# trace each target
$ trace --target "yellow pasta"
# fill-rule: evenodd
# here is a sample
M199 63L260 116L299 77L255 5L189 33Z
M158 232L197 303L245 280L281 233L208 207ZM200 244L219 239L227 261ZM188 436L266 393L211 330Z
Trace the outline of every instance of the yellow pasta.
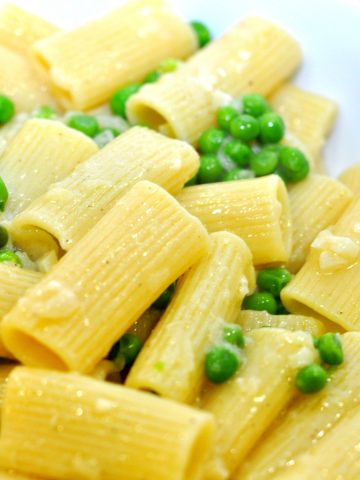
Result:
M65 178L80 163L98 151L96 144L87 136L58 122L42 119L31 119L26 122L10 143L0 159L0 166L1 176L6 185L9 192L9 198L6 205L5 217L8 221L26 208L32 201L44 193L51 184Z
M56 97L65 108L88 109L107 101L116 89L130 83L142 81L146 74L158 67L159 63L168 57L185 58L195 51L197 43L194 33L189 25L181 18L177 16L163 0L132 0L104 17L70 32L60 33L37 43L36 50L38 59L49 72Z
M245 243L233 234L226 232L218 232L210 236L211 241L208 255L190 269L182 278L176 290L175 296L142 350L126 381L126 386L153 391L162 396L186 403L194 402L204 381L204 361L206 350L222 336L224 322L233 322L245 295L254 288L255 274L251 262L251 254Z
M251 251L255 265L271 262L285 262L289 257L291 246L291 226L289 202L286 189L281 179L276 174L262 178L194 186L184 189L177 197L178 201L192 214L199 218L206 227L209 232L227 230L240 236L244 239Z
M165 76L153 85L146 86L129 100L127 107L127 113L130 120L135 123L144 123L165 132L169 135L195 144L201 133L216 123L216 111L222 104L230 103L231 99L245 93L255 91L267 95L294 72L301 60L301 53L298 45L286 32L267 20L256 17L249 17L234 26L228 33L205 49L200 51L174 74Z
M316 357L311 335L303 332L290 332L280 329L269 329L265 328L251 331L248 335L248 344L245 348L244 354L246 361L239 371L237 375L222 385L213 385L208 387L201 399L201 407L215 416L216 424L214 446L215 450L209 465L206 480L226 480L281 411L289 402L296 393L293 378L297 370L303 366L313 361Z
M274 425L250 455L233 480L266 480L277 478L277 474L282 472L289 473L288 468L297 463L299 457L317 444L321 445L332 431L336 432L337 424L342 418L346 419L351 411L358 406L360 398L360 334L355 332L348 332L342 338L345 360L344 364L332 372L329 383L321 392L305 397L301 396L292 404L290 409L276 421ZM351 479L356 477L344 477Z
M136 184L96 225L77 245L60 260L38 285L31 289L27 293L4 319L2 325L2 336L6 347L25 364L65 370L69 369L89 373L107 353L112 345L140 316L172 282L182 274L208 250L208 235L199 221L187 213L165 190L154 184L144 181Z
M199 163L197 152L190 146L182 142L169 139L146 128L134 127L109 144L95 155L79 165L70 176L49 188L47 192L36 200L21 214L16 218L12 227L13 241L34 258L39 258L53 248L54 238L59 243L62 249L66 251L73 247L114 204L116 200L140 180L147 180L157 183L173 194L178 193L186 181L196 173Z
M321 442L311 447L309 451L299 456L295 466L274 477L274 480L312 480L316 471L316 480L331 480L344 479L355 480L360 477L360 457L359 453L360 423L360 408L358 407L349 412L344 420L325 436Z
M40 477L35 477L32 475L31 477L22 475L17 473L15 473L12 469L11 471L7 470L0 469L0 480L41 480Z
M340 181L348 187L355 195L359 195L360 193L360 164L356 163L342 172L339 176L338 179Z
M236 322L240 324L243 330L246 332L259 328L265 327L280 328L292 331L304 331L310 333L315 336L319 336L328 331L327 324L314 318L300 315L272 315L266 311L245 310L241 310L238 315Z
M304 265L291 282L282 290L281 298L286 308L291 312L328 319L347 330L360 330L360 221L360 200L357 196L333 227L320 233L313 242L311 250Z
M18 367L9 378L4 401L0 445L0 462L3 466L55 479L86 479L118 480L120 475L123 480L182 480L201 480L203 467L212 440L213 422L212 416L207 413L147 394L75 374L68 374Z
M323 175L312 174L302 181L292 186L289 190L289 196L293 230L293 242L291 255L287 266L292 272L296 272L304 264L306 257L309 252L311 243L320 231L335 223L349 204L353 196L350 190L339 181Z
M58 28L42 18L24 10L18 6L13 4L5 4L0 12L0 43L5 46L19 51L25 54L29 54L29 51L34 42L51 36L59 31Z
M320 154L326 138L330 132L336 117L337 110L337 106L335 102L327 98L301 89L291 84L287 84L276 91L274 95L271 97L270 102L275 111L281 115L289 131L304 144L310 155L314 160L314 166L315 170L319 168Z
M7 66L0 70L0 79L1 93L11 98L15 105L18 112L29 112L40 105L47 104L55 104L49 93L46 76L42 75L34 66L29 59L19 53L0 45L0 63Z
M1 291L0 300L0 322L5 314L8 313L22 295L32 286L39 282L42 277L41 273L17 267L10 264L0 263L0 287ZM12 356L3 345L0 334L0 357L13 358Z

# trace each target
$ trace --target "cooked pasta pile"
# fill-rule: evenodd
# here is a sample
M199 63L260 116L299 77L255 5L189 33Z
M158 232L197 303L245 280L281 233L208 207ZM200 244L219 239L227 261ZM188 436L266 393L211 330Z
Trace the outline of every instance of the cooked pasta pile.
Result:
M356 165L334 180L323 173L322 148L336 116L336 103L288 83L303 59L300 46L284 29L261 17L246 17L213 42L208 28L199 21L186 22L162 0L131 0L108 15L68 33L11 4L0 11L0 127L0 479L81 480L355 480L360 478L360 204L358 193L360 167Z

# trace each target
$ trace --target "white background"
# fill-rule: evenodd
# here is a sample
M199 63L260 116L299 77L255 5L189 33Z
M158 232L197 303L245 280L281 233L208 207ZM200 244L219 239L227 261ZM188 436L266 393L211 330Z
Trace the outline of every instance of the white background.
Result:
M274 20L283 26L296 37L301 44L304 52L304 64L294 80L298 85L336 100L339 105L339 115L333 132L325 150L324 155L328 169L332 174L336 174L345 167L360 160L360 0L184 0L170 1L189 19L199 19L207 23L217 36L238 19L250 13L260 14ZM64 28L72 28L109 11L122 3L122 0L13 0L16 4L41 15ZM0 1L0 5L6 2Z

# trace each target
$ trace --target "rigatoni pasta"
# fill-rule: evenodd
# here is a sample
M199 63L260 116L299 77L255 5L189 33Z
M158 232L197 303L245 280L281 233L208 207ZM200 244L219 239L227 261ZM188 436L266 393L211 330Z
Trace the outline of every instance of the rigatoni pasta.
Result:
M358 163L353 165L345 170L339 175L338 180L340 181L348 187L355 195L359 195L360 191L360 163L359 165Z
M248 92L255 91L267 95L295 71L301 60L301 52L297 43L281 28L266 20L258 17L248 17L234 26L229 32L193 57L174 74L165 76L155 84L144 87L130 99L127 105L127 113L130 120L135 123L145 123L173 137L196 143L201 133L215 124L216 112L219 106L229 103L232 98Z
M289 189L289 197L293 231L293 238L291 255L287 265L292 272L297 272L304 263L309 251L311 243L320 231L335 223L349 204L353 196L350 190L340 182L324 175L312 174L303 181L293 186Z
M9 3L3 6L0 12L0 43L3 45L27 55L31 54L30 50L34 42L51 36L59 31L59 28L47 21L25 10L14 4Z
M293 313L298 313L327 319L348 330L360 330L360 297L359 293L360 289L359 263L360 249L359 243L360 239L360 200L357 196L332 228L321 231L313 242L311 250L304 265L291 282L286 286L281 295L282 300L286 308Z
M2 65L6 65L8 68L2 68L0 72L0 77L1 93L6 95L11 98L15 105L17 110L21 112L29 112L40 105L47 104L54 104L54 101L49 92L46 77L39 72L27 58L19 53L11 50L0 44L0 61Z
M26 122L9 144L0 159L0 168L1 176L9 191L9 199L6 206L5 217L8 222L28 206L31 202L44 193L51 184L64 179L73 171L76 166L97 152L98 148L92 140L76 130L66 127L61 123L43 119L31 119Z
M135 480L140 478L164 480L201 480L203 467L212 440L213 420L210 414L147 394L74 374L65 374L20 367L12 373L9 379L3 406L0 465L60 480L64 478L100 478L104 480L118 480L120 471L123 480ZM54 463L54 451L58 459ZM144 461L138 461L141 455Z
M1 291L0 300L0 323L5 314L7 314L25 292L31 287L40 281L42 274L36 271L28 270L4 263L0 263L0 287ZM3 345L0 334L0 357L13 358L12 356Z
M43 280L27 293L4 319L2 325L2 337L6 347L25 364L65 370L88 372L107 354L111 346L140 316L165 289L208 251L208 236L205 229L198 220L186 212L166 191L154 184L143 181L136 184L68 254L45 276Z
M196 50L196 38L191 28L183 19L176 15L163 0L132 0L104 17L70 32L59 33L36 44L37 58L47 70L51 78L53 91L57 99L64 107L78 109L89 109L107 101L116 89L132 82L142 81L146 74L157 67L160 62L169 57L184 59Z
M238 315L236 322L241 326L245 333L252 330L265 327L280 328L292 331L304 331L310 333L315 336L319 336L328 330L328 325L317 319L311 317L300 315L272 315L266 311L246 310L241 310Z
M52 186L15 219L12 226L13 239L16 245L23 248L32 258L39 258L53 248L52 244L54 238L64 251L71 249L96 223L114 204L117 200L137 182L141 180L147 180L157 183L173 194L178 193L186 181L195 174L199 164L197 152L190 146L178 141L169 139L146 128L133 127L80 165L68 177Z
M252 331L248 335L248 344L245 348L245 356L246 362L236 375L222 386L209 385L203 394L200 403L203 409L213 414L215 418L217 427L215 432L214 453L208 466L206 478L210 480L226 480L231 476L237 466L281 411L290 401L296 393L293 382L289 380L297 369L313 361L317 357L309 333L297 332L289 332L281 329L271 328L264 328Z
M131 387L152 391L164 397L187 403L194 402L204 381L204 360L207 349L221 337L225 322L233 322L245 295L254 288L255 275L251 262L251 254L245 243L233 234L226 232L220 232L210 235L210 246L208 254L185 274L177 287L175 296L145 345L129 374L125 384Z
M320 154L326 138L330 131L336 118L337 108L336 103L329 99L324 97L301 89L294 85L286 84L279 89L271 96L270 101L272 106L283 118L287 127L292 134L304 144L314 162L313 167L316 171L321 171Z
M286 414L279 418L269 430L261 443L252 451L247 460L234 477L234 480L267 480L270 474L270 478L277 478L276 474L283 472L289 475L293 464L297 463L299 457L317 444L321 444L332 431L336 432L337 424L353 410L357 408L360 397L360 384L359 380L360 372L360 333L350 332L343 335L343 346L345 354L345 362L338 370L331 373L328 384L324 390L306 398L298 397Z
M193 186L185 189L177 196L178 201L192 214L199 218L210 233L223 230L231 231L245 240L252 253L255 265L273 262L284 262L288 260L291 247L291 222L288 195L282 180L274 175L256 179Z

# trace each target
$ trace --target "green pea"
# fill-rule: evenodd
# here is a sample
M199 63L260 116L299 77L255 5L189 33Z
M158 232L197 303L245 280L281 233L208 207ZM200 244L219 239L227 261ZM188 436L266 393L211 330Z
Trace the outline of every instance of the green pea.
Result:
M225 181L231 181L249 179L254 178L255 176L254 172L252 170L236 168L225 173L222 180Z
M277 310L277 301L271 293L267 292L256 292L246 297L245 298L243 304L243 309L248 310L266 311L271 314L276 314Z
M200 157L200 165L197 176L199 183L212 183L217 182L221 180L224 173L224 170L221 164L219 159L214 155L204 155Z
M124 334L119 341L115 343L108 354L108 358L112 360L121 371L124 367L128 367L132 365L139 353L143 345L141 339L137 336L133 334Z
M231 378L238 370L241 364L240 356L231 345L224 344L215 346L209 351L207 353L205 359L205 373L207 377L212 383L220 384Z
M238 116L239 116L239 113L234 107L230 106L224 106L219 109L217 113L217 120L219 127L228 132L230 132L230 125L232 120Z
M215 128L211 128L203 132L199 139L199 147L202 153L209 154L216 153L219 149L226 136L225 132L219 129Z
M245 142L252 141L258 136L259 132L259 125L258 121L255 117L245 114L241 114L232 120L230 127L231 134L236 138Z
M272 173L276 170L279 161L278 156L276 153L268 151L261 151L252 157L250 161L250 167L254 172L257 177L262 176L268 175Z
M2 248L7 244L9 239L9 235L7 230L4 226L0 225L0 248Z
M305 394L309 394L318 392L325 387L328 378L326 370L318 364L309 364L301 369L298 373L296 377L296 385L299 391Z
M55 110L52 106L46 105L42 105L44 106L41 106L35 110L33 115L35 118L50 119L52 120L57 118L57 115Z
M276 143L280 141L283 137L285 132L285 128L284 123L281 117L277 113L269 112L271 113L266 113L259 117L260 133L260 140L264 143Z
M319 337L317 341L317 348L321 357L322 361L330 365L337 365L341 364L344 360L344 356L341 342L339 334L330 333L330 332Z
M143 83L154 83L161 77L161 73L157 70L150 72L144 79Z
M0 211L4 211L6 203L8 199L8 191L6 186L2 178L0 176Z
M203 24L202 22L196 21L192 21L190 24L194 31L198 42L199 48L202 48L210 42L212 38L211 33L208 28L208 27Z
M169 58L164 60L159 64L158 71L162 74L174 72L180 65L182 63L179 59Z
M165 310L169 303L174 293L175 289L175 284L171 284L158 298L151 306L159 310Z
M13 117L15 113L15 108L14 104L8 97L4 95L0 95L0 124L5 124L9 122Z
M196 175L191 178L185 183L185 187L192 186L197 184L197 175Z
M22 263L19 257L16 253L11 250L7 249L5 249L0 251L0 262L9 263L13 263L19 266L22 266Z
M277 309L276 314L279 315L288 315L290 313L285 307L280 300L278 300L277 305Z
M119 342L119 354L124 356L125 360L125 366L127 367L131 365L134 361L139 353L143 345L142 341L138 336L131 334L124 334L121 338Z
M225 145L224 149L224 153L234 162L240 167L244 167L248 166L251 158L253 154L249 146L239 140L231 140Z
M263 269L258 273L257 280L257 284L260 290L264 290L271 293L274 297L279 297L281 291L290 281L292 277L289 271L285 268L282 267L274 268L271 267Z
M243 108L243 112L250 115L254 117L258 117L262 115L270 110L270 106L262 95L258 94L249 94L242 97Z
M226 324L224 328L223 339L223 340L240 348L244 348L245 344L244 336L241 327L237 324Z
M303 180L308 174L310 170L309 163L304 154L298 149L294 147L289 147L287 146L282 148L279 154L279 164L280 170L286 179L291 182L297 182Z
M142 85L137 83L131 84L116 91L113 95L110 102L110 106L113 113L118 115L126 119L126 104L130 97L139 91Z
M90 137L94 137L98 133L99 129L99 125L96 117L90 115L82 114L75 114L70 117L67 123L68 126L72 128L81 132Z

